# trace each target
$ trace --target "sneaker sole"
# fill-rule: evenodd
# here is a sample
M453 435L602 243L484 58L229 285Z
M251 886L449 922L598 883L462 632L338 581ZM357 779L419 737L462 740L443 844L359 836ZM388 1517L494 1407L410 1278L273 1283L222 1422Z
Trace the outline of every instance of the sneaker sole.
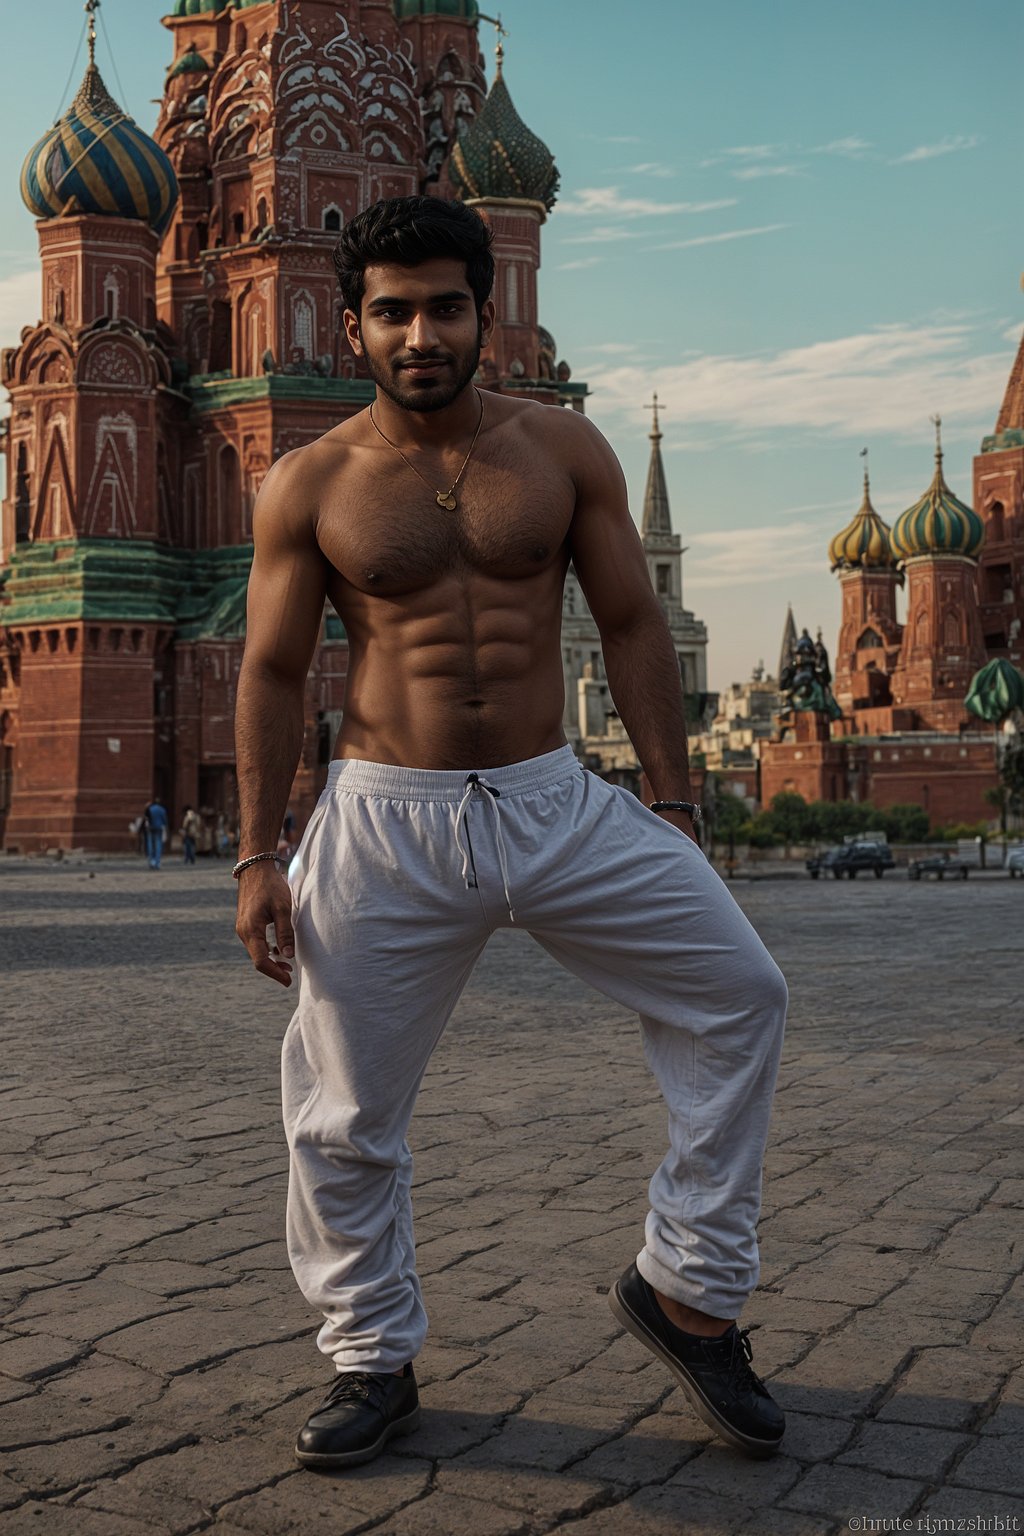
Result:
M714 1406L705 1397L697 1381L691 1377L682 1363L672 1355L643 1322L629 1307L616 1283L608 1295L609 1309L623 1327L666 1365L675 1377L695 1412L702 1421L733 1447L754 1458L765 1459L775 1454L781 1443L782 1436L770 1441L762 1440L746 1435L722 1418Z
M352 1467L368 1462L380 1454L390 1440L410 1434L420 1426L421 1410L418 1405L411 1413L386 1425L380 1437L369 1446L351 1452L325 1453L304 1452L296 1448L295 1455L298 1462L304 1466L327 1468Z

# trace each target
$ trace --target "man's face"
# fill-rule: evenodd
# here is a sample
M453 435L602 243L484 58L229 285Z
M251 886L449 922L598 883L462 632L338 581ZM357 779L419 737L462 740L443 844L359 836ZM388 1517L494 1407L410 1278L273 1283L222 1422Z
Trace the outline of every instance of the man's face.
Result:
M344 319L347 337L356 355L365 357L372 380L399 408L429 413L446 408L458 397L475 376L482 346L489 340L494 320L494 305L488 301L478 319L474 298L467 282L464 264L456 260L436 259L412 268L388 264L367 267L361 317L346 309Z

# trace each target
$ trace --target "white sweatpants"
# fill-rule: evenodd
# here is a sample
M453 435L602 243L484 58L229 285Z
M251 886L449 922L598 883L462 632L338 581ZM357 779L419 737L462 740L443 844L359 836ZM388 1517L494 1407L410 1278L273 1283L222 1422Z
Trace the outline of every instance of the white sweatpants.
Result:
M641 1017L647 1059L669 1107L669 1150L651 1181L641 1272L659 1291L720 1318L736 1317L758 1280L757 1235L763 1157L785 1019L786 982L697 844L624 792L581 769L568 746L523 763L462 773L407 769L352 760L336 761L289 872L295 910L298 1001L282 1050L284 1117L291 1155L287 1226L290 1259L301 1291L326 1317L317 1342L341 1370L396 1371L420 1351L427 1323L416 1273L410 1193L412 1161L406 1135L421 1076L490 933L515 922L572 972Z

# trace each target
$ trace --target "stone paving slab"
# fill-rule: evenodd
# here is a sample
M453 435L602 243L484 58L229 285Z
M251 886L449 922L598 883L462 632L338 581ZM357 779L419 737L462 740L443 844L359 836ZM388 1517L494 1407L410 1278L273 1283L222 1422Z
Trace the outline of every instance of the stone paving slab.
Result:
M713 1439L664 1371L610 1318L604 1293L641 1243L646 1181L663 1151L664 1112L644 1066L636 1021L568 976L523 935L499 934L482 959L430 1069L413 1124L419 1254L432 1330L419 1364L424 1424L371 1466L336 1475L306 1473L292 1461L293 1435L328 1383L311 1316L290 1275L282 1237L286 1162L278 1105L278 1054L291 999L253 975L233 935L226 866L148 868L106 861L1 864L0 1168L5 1240L0 1256L0 1531L5 1536L361 1536L628 1536L833 1536L868 1521L991 1521L990 1530L1024 1530L1024 1147L1021 1140L1021 885L1002 878L964 884L737 882L733 891L787 972L793 1000L766 1173L762 1284L743 1321L756 1323L755 1360L790 1416L786 1442L772 1462L747 1462Z

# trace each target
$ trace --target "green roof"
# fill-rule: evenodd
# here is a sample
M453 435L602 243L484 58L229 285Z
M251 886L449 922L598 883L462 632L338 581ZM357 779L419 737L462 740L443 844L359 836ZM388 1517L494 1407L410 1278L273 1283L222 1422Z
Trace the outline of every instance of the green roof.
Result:
M229 0L176 0L172 15L176 17L190 16L205 13L219 13L226 8Z

